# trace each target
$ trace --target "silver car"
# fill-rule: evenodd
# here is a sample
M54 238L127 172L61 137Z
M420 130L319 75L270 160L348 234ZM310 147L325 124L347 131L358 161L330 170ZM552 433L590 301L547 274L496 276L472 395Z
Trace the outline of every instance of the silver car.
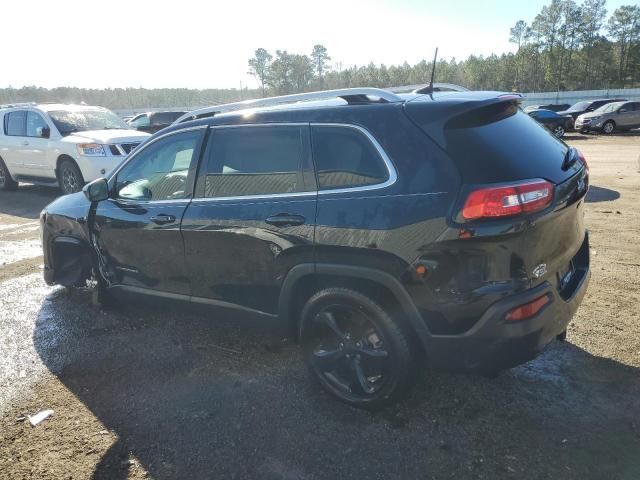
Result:
M576 130L584 132L592 130L599 130L606 134L610 134L617 130L626 130L640 127L640 101L624 101L606 104L592 112L580 115L576 120L575 125Z

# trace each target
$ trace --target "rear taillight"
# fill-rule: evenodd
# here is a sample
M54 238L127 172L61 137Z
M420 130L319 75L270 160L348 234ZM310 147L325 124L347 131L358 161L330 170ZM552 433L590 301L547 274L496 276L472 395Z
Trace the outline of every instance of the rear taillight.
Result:
M583 153L576 149L579 159L579 160L583 166L587 173L589 173L589 168L585 157Z
M550 299L548 295L543 295L528 303L519 306L511 310L506 315L504 319L511 322L525 320L534 316L541 311L543 307L550 303Z
M543 210L552 203L554 187L552 183L541 179L534 180L510 185L483 188L472 191L467 197L462 210L462 217L467 220L503 217L532 213Z

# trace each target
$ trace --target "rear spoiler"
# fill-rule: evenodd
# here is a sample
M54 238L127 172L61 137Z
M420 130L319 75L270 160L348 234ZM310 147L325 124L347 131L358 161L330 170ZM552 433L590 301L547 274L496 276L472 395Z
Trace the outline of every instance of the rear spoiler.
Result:
M424 95L405 103L404 108L407 115L426 133L441 146L445 146L444 130L447 124L477 110L484 109L493 105L510 104L521 105L524 96L519 93L489 92L472 92L464 93L452 92L447 94L442 93L434 96Z

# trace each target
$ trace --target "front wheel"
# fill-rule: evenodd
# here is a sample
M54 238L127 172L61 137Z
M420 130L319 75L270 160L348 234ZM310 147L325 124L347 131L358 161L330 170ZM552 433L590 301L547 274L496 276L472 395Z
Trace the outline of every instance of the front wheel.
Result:
M364 294L345 288L330 288L318 292L309 299L303 309L300 333L306 361L312 373L324 389L342 401L357 407L375 409L391 404L402 398L413 382L415 367L409 339L403 328L376 302Z
M565 130L563 126L562 125L558 125L553 129L553 133L556 138L561 138L564 136L565 132Z
M59 178L59 185L64 194L76 193L80 191L84 185L84 180L81 171L73 160L65 159L60 163L58 176Z
M609 120L603 124L602 129L603 133L608 134L610 134L614 132L615 130L615 124L613 121Z

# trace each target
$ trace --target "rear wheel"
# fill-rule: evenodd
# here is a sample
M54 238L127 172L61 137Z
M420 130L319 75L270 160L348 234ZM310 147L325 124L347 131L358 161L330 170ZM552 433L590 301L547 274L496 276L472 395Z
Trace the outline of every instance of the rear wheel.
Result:
M615 130L615 124L611 119L603 124L602 129L603 133L608 134L612 134Z
M8 191L15 190L19 184L13 180L3 160L0 157L0 190Z
M84 180L79 168L73 160L69 159L65 159L60 162L58 174L59 185L64 194L68 194L80 191L84 185Z
M556 138L561 138L564 136L565 132L565 130L563 126L562 125L558 125L553 129L553 133Z
M311 371L323 388L339 399L354 406L374 409L388 405L400 399L413 382L415 369L409 339L399 324L376 302L364 294L345 288L330 288L318 292L309 299L302 312L301 337L306 361Z

